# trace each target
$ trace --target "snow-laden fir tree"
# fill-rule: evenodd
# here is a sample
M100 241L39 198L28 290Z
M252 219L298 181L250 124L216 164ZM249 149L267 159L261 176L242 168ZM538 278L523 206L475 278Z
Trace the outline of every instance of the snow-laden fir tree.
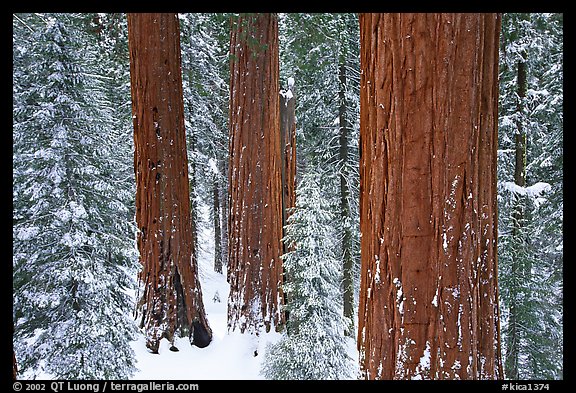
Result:
M114 169L116 140L110 132L111 117L106 109L112 106L101 93L104 88L94 76L94 55L84 30L86 24L81 17L71 14L39 14L26 17L31 31L29 39L14 38L14 45L25 59L14 59L14 67L26 67L15 74L14 85L26 88L14 88L13 266L14 344L21 374L33 377L40 375L61 379L126 379L135 371L134 354L129 344L135 333L134 323L129 316L134 304L127 291L132 288L136 261L132 239L133 227L127 219L128 211L116 186L122 183Z
M500 65L499 171L499 279L502 309L502 327L506 377L513 379L561 379L563 374L563 234L563 49L562 14L503 14Z
M292 75L298 81L296 109L298 142L297 175L306 171L305 167L319 165L325 173L322 183L333 199L331 205L336 215L332 225L338 228L339 241L336 245L339 249L338 256L343 266L343 293L344 305L343 312L348 321L346 330L348 335L354 336L354 299L358 297L359 279L359 217L358 213L359 155L358 142L359 136L359 27L357 14L292 14L282 14L279 25L280 31L281 81Z
M284 287L289 299L287 306L289 314L287 328L279 342L272 344L267 348L262 373L268 379L301 379L318 380L355 378L357 366L346 350L349 338L344 337L345 322L342 312L342 295L341 291L342 269L337 254L337 239L333 223L335 216L322 188L320 180L321 174L320 169L316 167L316 173L312 170L304 175L297 189L296 208L288 219L285 241L293 246L293 251L283 255L286 279Z

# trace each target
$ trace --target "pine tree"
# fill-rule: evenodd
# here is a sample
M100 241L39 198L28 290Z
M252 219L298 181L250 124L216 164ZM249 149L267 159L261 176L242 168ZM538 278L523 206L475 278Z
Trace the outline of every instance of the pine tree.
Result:
M111 146L114 146L114 159L112 163L116 176L115 185L118 195L128 208L124 219L133 223L135 214L135 190L133 153L134 149L130 89L130 78L129 67L125 66L129 63L127 28L126 15L119 13L108 14L100 13L98 14L85 14L90 20L89 27L95 37L94 44L97 48L97 55L96 59L98 76L106 101L102 104L111 115L110 130Z
M134 354L129 344L135 333L135 327L128 315L133 306L127 291L132 289L135 258L131 236L134 227L125 218L127 208L115 188L118 175L115 171L114 139L110 134L111 119L100 82L96 77L95 56L85 32L85 19L73 14L40 14L32 16L21 15L32 31L25 41L14 38L18 53L26 58L15 63L15 68L24 67L15 72L14 145L14 257L14 342L21 373L43 373L59 379L127 379L135 370Z
M356 377L354 360L347 353L347 339L344 335L345 320L342 314L343 305L340 284L342 269L336 250L337 238L333 224L335 216L320 182L322 173L320 168L315 168L304 175L297 191L297 206L288 219L285 242L295 245L293 250L283 255L284 265L288 279L284 286L290 300L286 307L290 316L287 322L287 329L279 342L268 347L263 365L262 373L268 379L347 379Z

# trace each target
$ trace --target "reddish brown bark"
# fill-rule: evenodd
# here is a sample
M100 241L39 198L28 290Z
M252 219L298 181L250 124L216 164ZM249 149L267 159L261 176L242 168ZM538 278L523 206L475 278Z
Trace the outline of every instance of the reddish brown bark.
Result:
M266 331L280 326L284 320L280 307L282 296L282 263L280 257L282 253L282 217L281 158L279 108L279 93L278 26L277 16L270 14L258 14L239 17L234 23L231 33L230 130L229 194L230 198L228 265L228 278L230 285L228 312L228 327L230 331L237 330L258 334L264 326Z
M13 353L13 380L15 380L17 379L17 375L18 371L16 359L14 350Z
M361 139L360 188L361 252L362 263L358 343L364 375L369 379L485 379L502 378L497 281L497 214L496 183L498 42L501 16L493 14L361 14Z
M142 325L145 329L148 348L157 353L160 339L165 337L172 342L176 328L189 330L196 346L207 346L212 334L205 315L195 257L193 251L195 247L191 231L191 225L186 145L183 110L179 29L179 22L176 14L151 14L128 14L131 86L135 152L134 161L137 186L136 197L136 221L139 229L137 240L142 268L139 276L144 288L139 303L142 314Z

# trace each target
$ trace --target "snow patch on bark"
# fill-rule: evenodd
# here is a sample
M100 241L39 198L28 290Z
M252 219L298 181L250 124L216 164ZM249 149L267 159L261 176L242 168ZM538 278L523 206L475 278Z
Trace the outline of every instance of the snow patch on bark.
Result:
M429 379L429 375L431 359L431 355L430 351L431 351L430 343L431 342L427 341L423 354L420 359L419 363L416 368L415 375L412 376L411 379L416 380Z
M397 290L396 297L396 301L398 305L398 309L400 314L403 315L403 301L404 301L402 285L400 280L396 277L393 280L393 284L395 285Z
M439 287L437 287L436 290L434 297L431 303L434 307L438 307L438 297Z

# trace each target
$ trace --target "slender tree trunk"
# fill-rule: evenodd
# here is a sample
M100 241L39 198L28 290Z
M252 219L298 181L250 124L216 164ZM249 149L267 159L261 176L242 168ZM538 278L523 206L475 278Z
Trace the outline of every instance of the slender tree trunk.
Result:
M510 288L511 296L509 309L508 332L506 339L506 352L505 367L507 379L519 379L520 330L518 326L522 323L519 313L519 289L522 281L528 279L530 274L529 269L522 269L521 255L514 255L511 268L513 283ZM524 119L524 104L527 88L527 79L526 62L522 60L517 63L517 93L518 97L517 112L519 119L516 124L517 130L515 137L515 170L514 179L516 185L526 187L526 158L527 138L523 123ZM518 249L522 249L524 241L523 237L524 205L523 196L514 194L512 218L513 223L512 234L513 242ZM524 52L523 57L527 56Z
M228 278L230 283L230 291L228 309L228 329L257 334L264 328L267 332L272 328L278 329L284 322L284 316L280 308L282 301L282 228L281 148L279 112L279 93L278 22L276 14L257 14L239 17L231 33L230 130L230 140L229 189L230 197Z
M223 273L222 255L221 238L221 229L220 222L221 224L220 209L220 199L219 195L220 189L217 175L216 172L213 176L212 186L213 202L213 214L214 236L215 247L214 248L214 271L218 273Z
M228 201L229 197L227 184L223 180L220 185L219 191L221 206L221 219L220 223L221 233L222 261L223 265L228 266L228 227L229 223L228 216L229 218ZM226 158L219 160L219 172L225 176L223 179L228 179L228 167L227 162L228 154L226 154Z
M17 378L18 369L15 354L14 350L13 353L13 380L16 380Z
M189 329L192 343L201 347L208 345L212 335L204 310L194 250L196 246L192 233L190 211L187 159L183 109L179 31L179 22L176 14L147 14L128 14L128 25L132 103L135 148L134 161L137 186L136 197L136 221L139 229L137 240L142 268L139 277L143 285L143 293L139 303L142 319L141 325L145 330L147 347L154 353L158 352L159 342L164 337L173 342L176 329L181 328Z
M340 216L343 230L342 239L343 277L343 313L348 323L345 330L345 335L349 336L353 335L354 329L354 315L353 270L352 248L351 217L349 202L349 198L350 192L348 182L348 137L349 127L346 115L348 110L345 93L347 84L346 71L345 63L341 63L339 67L339 80L340 84L339 97L340 104L339 107L339 159L341 164L340 179Z
M281 179L282 185L282 227L285 228L288 219L292 213L291 209L295 208L296 196L295 190L296 180L296 128L295 105L296 95L294 86L292 84L287 91L280 94L280 124L281 146L282 175ZM289 244L283 243L283 255L294 250L296 244ZM283 292L283 301L286 306L290 301L286 292ZM288 282L289 280L285 269L283 269L283 282ZM287 322L289 318L289 311L285 309L284 316Z
M296 95L294 85L288 90L290 94L280 95L280 124L281 144L282 148L281 152L283 165L282 166L282 222L284 228L292 210L295 206L296 195L295 190L296 158L296 128L295 107ZM290 245L284 244L284 252L290 251Z
M190 214L190 221L192 252L192 259L197 262L198 258L198 251L197 247L198 243L198 225L197 221L198 207L195 191L197 187L196 172L196 159L195 155L196 151L196 134L194 130L190 130L188 134L189 136L189 150L192 156L188 161L189 188ZM186 332L182 332L182 334L186 334ZM181 328L186 329L186 326Z
M361 127L360 194L361 256L362 260L358 343L364 376L369 379L487 379L502 378L497 279L497 210L496 185L498 42L501 16L494 14L360 14L361 49Z

